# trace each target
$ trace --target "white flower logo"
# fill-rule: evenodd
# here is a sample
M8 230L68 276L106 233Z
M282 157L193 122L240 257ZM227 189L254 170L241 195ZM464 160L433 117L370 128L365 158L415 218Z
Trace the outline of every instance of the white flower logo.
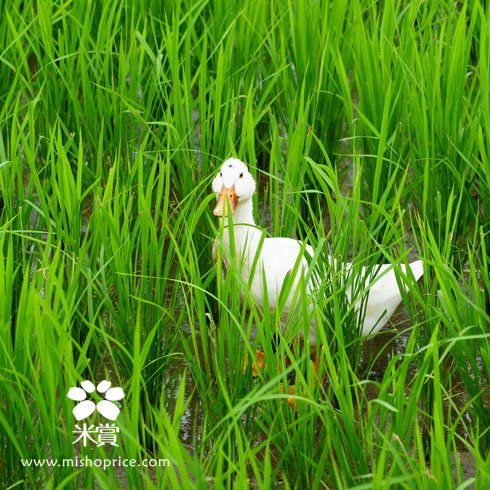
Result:
M123 399L125 395L121 387L111 387L111 382L106 380L101 381L96 387L91 381L86 380L81 383L81 388L77 387L70 388L66 396L72 400L80 402L74 407L72 411L78 422L88 417L97 409L101 415L110 420L115 420L121 411L113 401L118 401ZM92 393L96 390L103 395L105 399L96 404L92 401L87 399L87 393Z

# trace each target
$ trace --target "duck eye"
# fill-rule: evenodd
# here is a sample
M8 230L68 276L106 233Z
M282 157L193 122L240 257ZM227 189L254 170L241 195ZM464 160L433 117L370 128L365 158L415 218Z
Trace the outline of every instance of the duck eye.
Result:
M243 173L244 172L240 173L239 178L243 178Z
M222 172L221 173L220 171L219 176L222 177Z

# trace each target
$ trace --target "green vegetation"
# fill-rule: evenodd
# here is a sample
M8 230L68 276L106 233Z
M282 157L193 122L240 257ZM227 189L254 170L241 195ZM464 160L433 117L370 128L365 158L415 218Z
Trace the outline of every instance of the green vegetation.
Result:
M485 1L359 0L302 1L286 0L80 1L0 0L0 479L7 488L299 488L471 488L486 490L490 487L490 259L490 10ZM274 236L300 237L314 245L319 266L325 249L357 267L382 262L402 264L417 256L425 259L425 277L404 296L406 319L378 342L357 339L353 312L343 299L343 285L334 279L325 292L325 308L314 311L321 328L320 374L326 374L325 386L316 383L310 356L297 343L276 335L277 318L239 294L240 273L232 267L226 275L211 260L212 241L219 232L209 183L223 160L232 154L249 163L259 183L255 204L257 221ZM107 378L126 392L118 420L120 447L80 448L73 444L73 401L65 397L68 389L86 379L96 381ZM163 468L40 468L23 466L19 459L75 457L167 458L171 464ZM260 344L269 362L257 380L242 365ZM294 376L296 402L292 408L283 392Z

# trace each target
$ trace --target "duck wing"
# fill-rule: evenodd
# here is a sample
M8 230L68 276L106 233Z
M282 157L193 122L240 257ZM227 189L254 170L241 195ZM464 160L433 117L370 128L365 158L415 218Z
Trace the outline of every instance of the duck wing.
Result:
M391 264L384 264L377 269L374 277L366 279L366 286L369 290L367 301L365 308L365 316L362 329L362 335L366 335L378 332L387 322L402 300L402 295L395 270ZM409 266L416 282L423 274L423 262L419 260L409 264ZM402 283L405 291L408 290L404 277L400 277ZM401 268L404 276L407 276L407 268L402 264Z

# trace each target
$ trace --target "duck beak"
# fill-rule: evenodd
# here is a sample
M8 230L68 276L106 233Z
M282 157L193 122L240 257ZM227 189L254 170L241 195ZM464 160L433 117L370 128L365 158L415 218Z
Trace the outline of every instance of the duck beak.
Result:
M213 213L216 216L221 216L226 215L226 211L227 207L225 204L227 199L229 200L231 211L233 215L238 201L238 198L236 194L234 184L229 188L223 186L219 195L218 201L214 210Z

